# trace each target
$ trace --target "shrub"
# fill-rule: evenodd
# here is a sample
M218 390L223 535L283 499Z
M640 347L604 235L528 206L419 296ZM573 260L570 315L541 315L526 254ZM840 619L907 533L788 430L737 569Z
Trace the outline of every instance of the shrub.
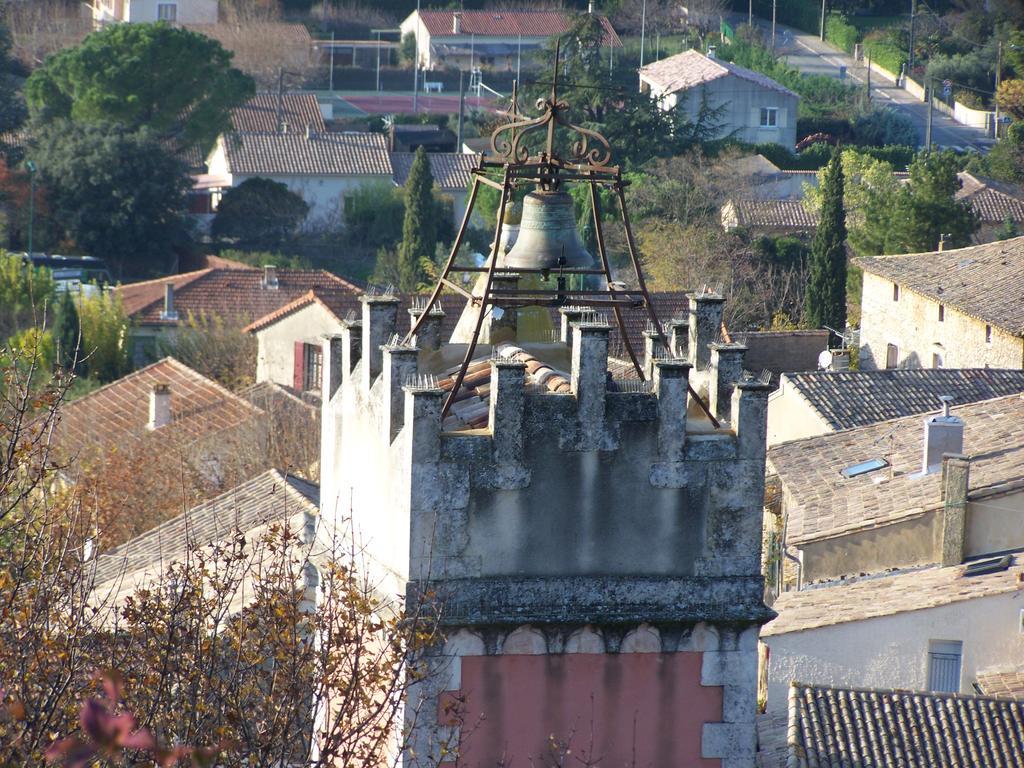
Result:
M119 294L110 291L82 297L78 309L82 335L82 357L88 376L104 383L118 379L130 370L128 340L129 320L122 304Z
M863 47L865 59L869 57L873 63L897 75L901 72L903 66L907 61L907 48L901 45L890 35L881 30L877 30L868 35L863 42Z
M889 145L891 146L876 147L866 146L857 148L857 152L892 165L895 170L901 171L906 169L913 160L916 154L916 150L914 146Z
M828 14L825 27L825 38L847 52L852 52L858 40L858 31L854 26L848 23L845 16L839 13L832 12Z
M911 118L905 114L890 107L875 107L858 115L853 123L854 140L858 145L881 147L892 145L900 145L911 146L916 145L918 137L917 129Z
M844 143L852 140L852 128L849 120L836 117L826 117L817 116L813 117L800 117L797 122L797 141L814 134L826 134Z
M224 193L210 231L214 238L227 238L254 244L274 245L282 243L293 235L311 209L300 195L288 189L285 184L261 177L252 177Z
M394 247L401 238L401 228L397 225L403 220L404 212L401 190L388 183L378 182L362 185L346 199L345 223L348 237L351 241L373 249L384 247Z

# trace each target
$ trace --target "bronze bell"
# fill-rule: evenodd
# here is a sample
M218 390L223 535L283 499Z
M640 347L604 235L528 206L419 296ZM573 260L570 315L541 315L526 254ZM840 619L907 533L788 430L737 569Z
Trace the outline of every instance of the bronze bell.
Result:
M566 192L537 190L526 195L523 204L522 217L515 243L504 258L502 266L523 269L544 269L557 270L560 265L572 268L588 267L593 265L593 258L584 247L577 231L572 197Z

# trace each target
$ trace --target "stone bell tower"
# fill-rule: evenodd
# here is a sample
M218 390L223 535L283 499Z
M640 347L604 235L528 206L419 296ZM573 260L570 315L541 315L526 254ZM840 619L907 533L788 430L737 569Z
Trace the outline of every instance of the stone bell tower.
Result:
M324 342L322 506L324 516L352 514L367 560L385 591L404 593L410 606L428 594L441 610L442 637L428 655L429 674L413 686L406 709L407 765L526 768L551 765L753 767L758 627L772 616L761 600L760 529L764 477L767 386L743 376L741 345L718 344L722 299L695 294L670 323L654 318L638 267L631 290L612 282L600 230L596 260L543 204L525 206L517 243L502 237L500 219L490 260L481 268L466 310L472 335L440 342L437 294L411 317L412 331L400 342L399 300L389 296L364 296L362 318ZM524 177L533 180L555 204L562 184L600 180L621 197L621 174L585 141L564 163L548 147L536 155L524 147L529 128L514 109L512 138L491 140L504 154L501 210ZM651 320L645 350L620 361L609 358L609 336L623 331L622 312L647 311ZM534 126L565 125L565 105L554 92ZM544 333L519 318L539 306L561 323ZM455 248L445 273L456 271ZM496 168L483 165L477 179Z

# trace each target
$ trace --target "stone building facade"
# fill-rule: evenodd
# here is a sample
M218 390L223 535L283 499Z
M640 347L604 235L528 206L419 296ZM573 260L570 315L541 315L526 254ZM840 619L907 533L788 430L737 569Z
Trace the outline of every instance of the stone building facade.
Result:
M426 657L430 673L414 685L406 710L409 766L527 766L578 757L608 765L754 766L758 630L772 614L764 605L760 561L767 385L743 377L741 344L716 344L723 302L716 296L692 297L688 317L674 322L670 352L648 339L649 385L626 385L609 374L608 325L597 317L566 317L560 341L480 348L481 364L473 368L487 427L454 430L442 417L444 377L463 356L465 346L439 342L440 317L429 319L410 347L397 342L399 303L391 296L366 296L360 320L345 322L341 334L323 340L322 510L325 520L353 520L360 549L383 592L404 594L411 610L427 595L440 606L442 637ZM716 429L687 392L689 382L723 421Z

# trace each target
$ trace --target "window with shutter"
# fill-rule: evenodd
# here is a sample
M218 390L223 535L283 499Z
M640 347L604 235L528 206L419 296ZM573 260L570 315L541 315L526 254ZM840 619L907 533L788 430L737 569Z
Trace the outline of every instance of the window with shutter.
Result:
M928 661L928 689L937 692L956 693L960 691L961 662L962 658L962 641L939 641L933 640L929 642Z

